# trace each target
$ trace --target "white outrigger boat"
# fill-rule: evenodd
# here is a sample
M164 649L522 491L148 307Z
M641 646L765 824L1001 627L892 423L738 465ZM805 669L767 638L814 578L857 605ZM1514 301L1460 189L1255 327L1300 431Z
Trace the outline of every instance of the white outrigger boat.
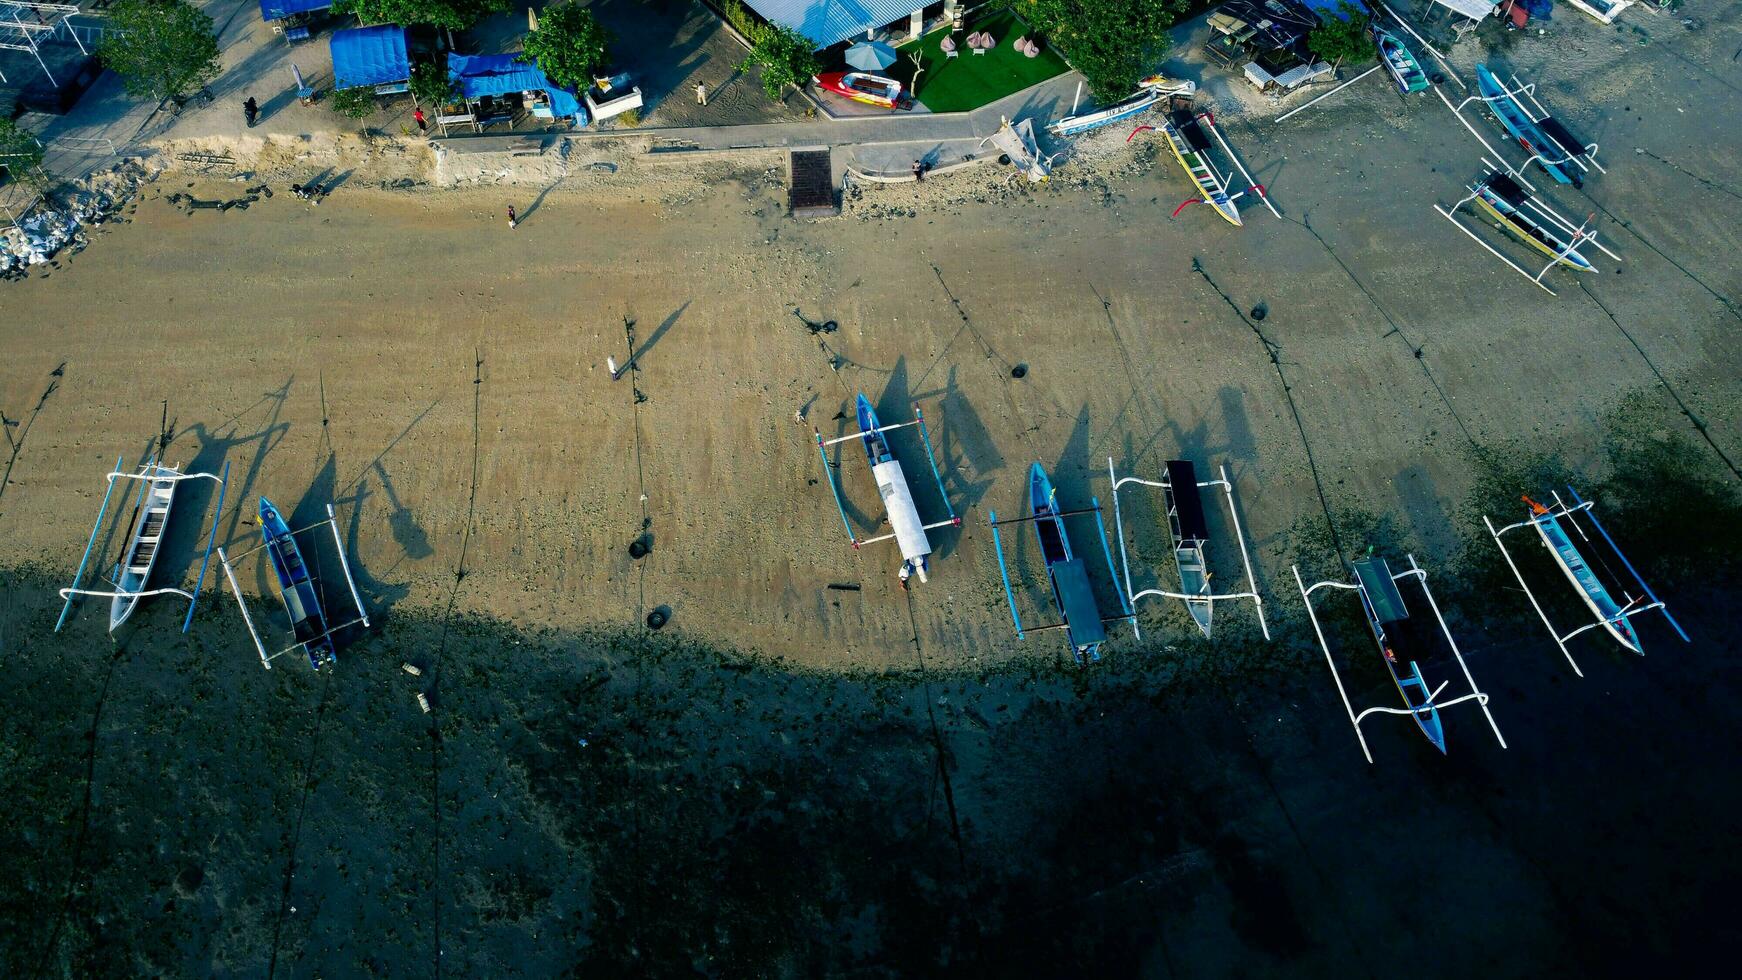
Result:
M1586 244L1619 262L1622 258L1598 240L1595 230L1589 230L1590 218L1577 226L1532 194L1533 189L1520 175L1504 172L1501 167L1484 158L1488 171L1474 183L1465 186L1471 192L1449 207L1435 204L1434 209L1492 255L1552 295L1556 292L1543 281L1549 271L1557 267L1564 267L1576 272L1598 272L1597 266L1580 251ZM1478 236L1458 218L1458 212L1467 204L1513 238L1548 257L1549 261L1533 274Z
M1662 601L1655 595L1597 519L1591 502L1585 501L1569 486L1568 491L1577 504L1569 506L1552 492L1553 508L1523 496L1529 510L1525 520L1497 529L1485 514L1484 522L1542 622L1578 676L1584 675L1565 644L1573 637L1600 626L1628 651L1643 655L1643 647L1630 620L1633 616L1654 610L1660 611L1684 641L1691 641ZM1563 635L1550 622L1505 545L1502 535L1511 530L1533 526L1545 548L1596 619ZM1567 531L1569 525L1585 545L1596 545L1577 520L1582 513L1613 555L1621 562L1641 591L1637 596L1627 593L1626 584L1611 572L1626 601L1619 603Z
M1195 623L1207 639L1211 634L1214 606L1217 601L1251 599L1265 640L1270 638L1238 514L1233 502L1232 485L1223 466L1219 468L1219 480L1198 481L1191 461L1167 460L1162 481L1152 481L1133 476L1118 477L1111 456L1108 463L1126 596L1132 605L1144 597L1172 598L1184 601ZM1180 590L1176 592L1159 589L1133 590L1118 493L1120 486L1133 483L1162 490ZM1221 487L1240 551L1247 583L1247 591L1221 594L1214 593L1204 551L1209 538L1200 488Z
M215 538L217 511L221 510L228 469L227 462L222 475L207 473L181 473L177 467L163 465L152 455L134 472L121 472L122 459L117 459L115 469L107 475L108 484L97 520L71 586L58 591L65 603L55 631L62 629L76 596L110 597L110 633L114 632L132 615L142 598L163 594L177 595L190 600L182 631L189 629ZM167 536L177 485L191 479L211 479L219 484L213 524L195 588L192 592L173 587L147 588ZM91 553L107 515L109 499L118 480L139 480L141 485L123 552L112 573L112 590L94 590L79 587Z
M1190 80L1175 80L1157 73L1142 80L1136 93L1121 102L1109 107L1077 115L1073 106L1072 114L1047 125L1046 130L1055 137L1068 137L1132 118L1148 110L1159 102L1177 97L1190 100L1194 95L1198 86Z

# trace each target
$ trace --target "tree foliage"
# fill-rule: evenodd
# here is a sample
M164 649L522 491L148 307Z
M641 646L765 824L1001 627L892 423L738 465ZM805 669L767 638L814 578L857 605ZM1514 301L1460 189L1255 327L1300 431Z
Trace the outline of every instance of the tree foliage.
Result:
M44 148L32 134L9 119L0 118L0 169L10 174L18 181L40 188L47 184L49 178L42 166Z
M527 35L524 44L524 53L535 60L541 71L558 84L579 89L587 86L608 64L608 47L614 39L609 31L600 24L590 10L572 2L563 2L546 8L539 18L538 28Z
M1135 90L1140 80L1153 73L1172 43L1167 32L1179 13L1187 9L1188 0L1014 0L1013 7L1027 21L1063 51L1072 65L1082 73L1096 95L1105 99L1121 98Z
M1369 31L1369 18L1362 10L1346 0L1339 0L1339 17L1333 16L1324 18L1319 26L1310 32L1307 41L1309 50L1321 58L1333 62L1349 61L1356 64L1374 56L1376 46Z
M434 61L418 61L412 65L408 88L417 104L439 108L457 99L457 91L442 60Z
M125 90L133 97L159 99L183 97L215 80L221 70L220 53L211 17L184 0L119 0L106 12L109 23L97 50L103 64L121 76Z
M369 86L355 86L334 91L329 101L330 107L335 113L351 119L360 120L374 113L377 107L374 89Z
M389 23L402 25L429 24L452 31L469 28L487 15L508 10L509 0L335 0L332 8L335 13L355 16L369 24Z
M782 25L771 24L757 26L750 37L752 48L746 60L738 66L738 71L745 71L760 65L763 88L771 100L779 100L787 86L801 87L821 70L821 63L816 55L814 42L802 33Z

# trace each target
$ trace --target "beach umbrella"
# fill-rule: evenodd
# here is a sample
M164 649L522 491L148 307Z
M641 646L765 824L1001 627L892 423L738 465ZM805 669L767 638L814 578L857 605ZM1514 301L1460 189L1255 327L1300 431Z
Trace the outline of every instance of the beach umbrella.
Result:
M897 60L897 54L893 47L883 42L861 41L849 47L845 55L845 62L852 67L864 70L873 71L886 69Z

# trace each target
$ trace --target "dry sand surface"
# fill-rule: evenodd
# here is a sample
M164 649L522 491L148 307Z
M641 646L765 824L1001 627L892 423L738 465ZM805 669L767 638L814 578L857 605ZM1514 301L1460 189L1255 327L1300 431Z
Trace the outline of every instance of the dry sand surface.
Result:
M358 170L317 207L286 194L280 177L324 158L261 163L276 195L231 212L177 208L170 196L236 197L239 184L172 170L82 252L0 288L7 351L0 391L13 445L0 498L0 568L68 577L117 454L133 460L167 436L167 459L232 470L217 540L247 549L260 494L306 516L333 500L378 631L355 639L331 685L363 661L377 693L319 689L292 656L261 676L226 593L209 597L198 656L222 660L220 703L274 684L274 720L317 729L328 708L360 729L311 751L349 756L365 738L430 779L398 660L442 657L456 679L476 676L488 624L508 623L532 636L632 633L658 607L682 642L779 659L817 690L743 697L850 705L865 743L831 748L870 772L846 796L925 802L859 829L929 867L987 868L1002 854L1089 897L1061 908L1035 880L1014 888L979 923L955 904L947 950L995 962L965 937L978 928L1024 931L1024 916L1094 916L1099 889L1157 874L1202 896L1180 922L1234 921L1230 946L1177 926L1156 949L1097 946L1070 954L1161 974L1160 955L1195 973L1341 964L1336 916L1386 918L1337 867L1364 848L1313 837L1346 789L1316 774L1271 820L1309 825L1267 855L1136 843L1136 857L1077 864L1066 850L1023 857L1023 842L1056 832L1044 800L1087 790L1062 752L1090 737L1060 716L1039 729L1061 752L1001 742L993 711L1031 719L1083 695L1056 634L1012 636L986 518L1020 511L1030 462L1044 462L1068 507L1109 501L1106 464L1150 476L1178 455L1229 468L1282 654L1238 653L1314 671L1279 700L1278 726L1234 732L1223 707L1186 700L1168 732L1129 720L1157 701L1113 700L1142 741L1103 759L1106 774L1150 766L1141 745L1192 743L1149 771L1237 801L1304 756L1288 732L1358 765L1295 595L1290 562L1326 572L1376 539L1450 567L1472 534L1465 505L1495 467L1548 455L1595 480L1613 480L1615 426L1685 450L1682 464L1723 485L1742 456L1738 132L1713 123L1742 114L1742 78L1719 37L1734 10L1706 25L1643 47L1626 42L1583 72L1563 70L1543 93L1573 128L1600 139L1609 173L1549 197L1568 214L1589 214L1623 260L1581 280L1551 272L1556 298L1502 269L1430 209L1459 197L1479 149L1436 100L1403 101L1373 80L1290 124L1235 119L1226 132L1285 214L1280 222L1248 201L1242 230L1197 207L1168 217L1188 190L1173 163L1115 133L1035 190L975 169L924 185L850 191L843 218L806 224L785 217L779 161L748 156L691 169L660 167L626 153L543 188L382 191L381 182L428 179L431 161ZM298 895L347 893L347 862L391 876L348 898L389 974L424 973L446 927L458 961L494 973L516 943L540 933L632 961L653 941L608 909L580 829L523 826L567 798L514 767L499 847L473 818L494 806L494 754L546 736L542 695L582 704L589 670L537 661L551 674L479 714L466 680L443 680L450 750L435 749L436 806L379 760L343 798L374 794L365 819L315 795L331 858ZM932 581L903 596L892 545L847 546L811 434L844 434L861 390L893 421L922 405L961 529L937 534ZM344 973L338 922L296 924L279 823L257 830L262 866L230 870L216 915L155 969L255 973L285 950ZM790 952L828 934L832 955L712 950L701 971L926 967L881 949L901 914L853 910L856 877L831 909L747 940ZM1546 968L1566 942L1569 895L1536 906L1528 895L1570 886L1510 838L1466 846L1469 861L1503 864L1524 924L1510 940L1472 924L1466 933ZM944 717L950 746L917 728L877 755L876 695L834 690L816 676L872 677L920 665L996 695L964 716L926 685L901 696ZM1107 654L1114 676L1201 655L1178 607L1145 606L1143 643L1117 631ZM11 597L0 650L34 649L32 677L53 688L52 596ZM1157 503L1133 497L1125 514L1138 586L1169 583ZM202 840L160 857L184 900L228 862ZM872 533L880 510L857 448L838 454L850 516ZM1050 615L1029 533L1009 537L1025 620ZM262 811L293 811L304 743L289 743ZM94 685L105 677L96 603L75 611L91 663L73 674ZM1274 873L1289 881L1288 929L1247 931L1241 914L1275 925L1261 882ZM955 792L972 829L947 836L935 776L957 766ZM524 878L542 863L566 869L520 892L476 871L506 861ZM1071 525L1105 603L1113 601L1091 522ZM926 516L941 510L907 434L896 437ZM1187 774L1195 751L1242 772L1213 787ZM181 612L162 599L140 613L167 643ZM613 382L605 359L625 360L625 319L638 340L637 370ZM538 975L574 962L541 941L525 972ZM1525 654L1546 662L1512 695L1562 668L1545 642ZM1555 22L1599 55L1612 32ZM1359 954L1373 971L1402 954L1385 940ZM675 739L687 707L679 698L654 725ZM637 880L683 880L665 864L622 871ZM1217 616L1250 638L1251 610L1227 606ZM1238 556L1222 546L1211 557L1231 586ZM1406 806L1435 829L1439 796ZM1464 747L1485 737L1474 715L1459 718ZM1568 800L1508 803L1542 818ZM190 540L175 569L191 581L198 549ZM1466 904L1485 893L1473 878L1453 888ZM74 685L69 719L98 695ZM1516 43L1507 57L1528 68L1537 49ZM244 585L261 593L265 572L245 565ZM570 923L557 906L600 902ZM1321 886L1343 904L1308 909ZM395 736L362 730L385 712ZM31 963L63 963L52 941ZM567 729L546 752L576 751ZM474 917L481 902L521 911Z

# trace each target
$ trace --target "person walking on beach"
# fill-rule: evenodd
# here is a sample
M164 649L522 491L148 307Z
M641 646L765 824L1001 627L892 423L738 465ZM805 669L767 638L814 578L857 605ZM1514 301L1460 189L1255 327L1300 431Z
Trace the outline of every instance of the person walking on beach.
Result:
M915 159L911 166L911 171L916 182L923 182L925 169L922 161Z
M511 230L517 227L517 212L511 204L507 209L508 223Z
M243 107L247 125L250 129L255 126L259 112L259 107L255 99L251 96L245 100Z
M697 104L704 107L707 105L707 89L705 83L698 82L695 89L696 92Z
M427 136L428 131L426 117L420 106L414 110L414 120L420 130L420 134Z

